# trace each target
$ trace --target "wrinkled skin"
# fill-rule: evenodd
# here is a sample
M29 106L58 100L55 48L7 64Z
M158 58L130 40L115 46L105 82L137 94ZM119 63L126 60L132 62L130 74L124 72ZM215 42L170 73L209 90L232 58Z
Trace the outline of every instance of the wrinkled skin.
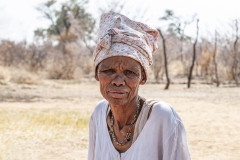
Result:
M135 114L137 110L137 105L138 91L139 85L145 84L146 80L146 76L144 71L142 67L138 62L133 59L127 57L119 56L114 56L116 57L111 57L104 60L99 64L96 73L95 77L100 83L100 91L104 98L108 101L114 118L114 122L113 126L115 134L118 142L123 141L129 129L129 125L132 121ZM135 124L134 123L132 131L131 140L124 145L120 146L113 142L114 147L120 152L124 152L131 147ZM108 114L107 119L108 128L110 128L111 124L110 116ZM141 99L141 105L144 103Z
M133 59L127 57L121 56L115 56L106 59L101 62L98 66L96 73L96 78L100 83L100 89L101 93L106 100L111 104L109 105L118 106L130 106L135 103L137 98L139 85L143 84L146 82L146 78L145 73L143 69L139 63Z

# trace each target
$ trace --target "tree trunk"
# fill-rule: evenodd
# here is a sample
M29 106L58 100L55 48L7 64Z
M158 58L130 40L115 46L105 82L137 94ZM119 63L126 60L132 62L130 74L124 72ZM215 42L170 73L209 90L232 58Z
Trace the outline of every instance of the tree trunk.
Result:
M163 48L164 60L165 72L167 81L166 85L164 89L166 90L169 89L170 81L170 79L168 73L168 68L167 59L166 48L165 39L160 29L158 29L159 32L162 39Z
M238 61L239 63L238 58L238 48L237 46L239 37L238 36L238 20L234 21L236 22L236 38L234 44L234 56L233 54L234 58L234 61L232 69L233 69L233 74L234 72L233 76L237 86L239 86L238 75Z
M192 72L193 70L196 57L196 47L198 36L198 32L199 28L198 25L199 19L197 19L197 33L195 41L193 47L193 55L192 62L189 73L188 78L188 88L190 88L192 76Z
M215 45L213 55L213 60L214 66L216 80L217 86L218 88L220 84L219 80L218 73L218 72L216 60L217 45L217 32L215 29Z

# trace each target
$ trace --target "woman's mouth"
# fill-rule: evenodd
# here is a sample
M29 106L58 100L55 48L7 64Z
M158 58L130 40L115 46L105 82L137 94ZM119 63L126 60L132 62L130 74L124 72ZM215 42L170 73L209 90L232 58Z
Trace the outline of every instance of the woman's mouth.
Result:
M108 93L111 97L116 98L125 98L127 94L127 92L123 91L109 91Z

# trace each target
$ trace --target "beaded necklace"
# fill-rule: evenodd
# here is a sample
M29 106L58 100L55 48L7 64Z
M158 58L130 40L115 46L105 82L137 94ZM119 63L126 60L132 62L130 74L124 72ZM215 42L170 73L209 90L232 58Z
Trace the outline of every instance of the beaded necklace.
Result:
M113 123L114 123L114 119L113 114L112 114L110 122L111 123L110 126L109 134L110 134L114 142L118 145L122 146L126 144L126 143L130 141L132 132L132 127L134 123L135 123L137 118L139 114L140 108L140 99L138 96L137 109L137 110L131 123L130 124L129 128L124 140L122 141L118 141L114 132Z

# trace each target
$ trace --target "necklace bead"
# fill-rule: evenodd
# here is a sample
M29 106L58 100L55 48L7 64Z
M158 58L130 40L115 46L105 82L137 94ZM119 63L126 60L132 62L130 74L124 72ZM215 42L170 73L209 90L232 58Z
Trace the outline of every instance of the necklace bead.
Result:
M109 133L111 136L113 141L118 145L122 146L124 145L131 140L132 128L133 125L136 121L139 114L140 108L140 97L138 97L137 108L137 110L131 123L130 124L129 128L124 140L122 141L118 141L115 134L113 126L114 120L113 114L111 117L110 124L111 122L110 127Z

